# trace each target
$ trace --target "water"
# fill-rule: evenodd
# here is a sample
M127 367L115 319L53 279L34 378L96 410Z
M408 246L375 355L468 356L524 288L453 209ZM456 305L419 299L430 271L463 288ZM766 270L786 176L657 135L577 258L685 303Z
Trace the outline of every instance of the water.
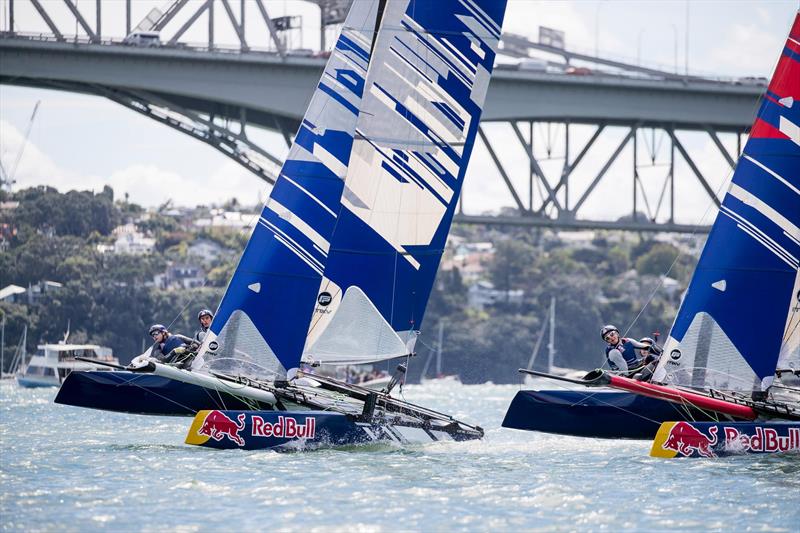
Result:
M79 409L53 404L54 389L25 390L7 382L0 384L0 523L4 530L86 530L109 529L251 530L262 529L377 531L386 530L640 530L763 530L796 532L800 519L800 455L762 457L752 456L710 460L663 460L648 457L650 442L583 439L501 429L499 423L518 386L408 386L405 398L483 425L488 432L484 441L434 444L404 448L384 445L290 454L211 450L182 444L190 419L134 416Z

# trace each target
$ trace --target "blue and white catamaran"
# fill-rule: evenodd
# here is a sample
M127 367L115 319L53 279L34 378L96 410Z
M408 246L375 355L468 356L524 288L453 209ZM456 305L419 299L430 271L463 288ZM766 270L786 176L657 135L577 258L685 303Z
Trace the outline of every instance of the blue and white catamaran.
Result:
M479 438L483 431L443 415L392 398L389 392L375 392L298 370L302 365L357 364L407 357L412 354L471 154L491 74L505 10L505 0L384 0L354 3L289 154L190 371L150 361L136 371L126 373L135 388L142 376L166 385L168 395L154 382L139 395L149 394L153 412L175 409L186 415L199 411L187 442L217 447L271 448L301 441L308 445L386 439L399 441ZM106 401L96 393L113 385L95 386L101 376L83 375L64 385L57 402L101 408ZM146 411L123 401L126 411Z
M719 212L667 340L651 384L596 371L576 383L592 386L608 386L625 391L520 391L509 408L503 426L572 434L583 436L653 438L658 430L662 456L713 454L780 451L800 447L800 392L796 379L800 371L800 13L793 24ZM773 435L774 447L760 445L770 439L764 435ZM662 421L672 425L659 431ZM683 441L699 443L683 446Z

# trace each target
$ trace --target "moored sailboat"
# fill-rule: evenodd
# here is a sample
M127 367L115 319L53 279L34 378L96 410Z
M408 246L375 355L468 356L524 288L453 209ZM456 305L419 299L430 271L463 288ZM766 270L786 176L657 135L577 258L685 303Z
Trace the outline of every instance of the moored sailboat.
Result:
M573 409L543 396L537 399L576 424L591 413L593 429L588 435L585 427L572 431L572 424L563 432L593 436L652 438L658 430L662 448L667 449L684 434L703 445L703 453L741 453L758 449L740 444L766 432L789 439L800 420L800 390L780 380L780 376L796 375L800 365L800 115L800 14L795 19L732 180L668 338L651 384L597 370L581 380L569 380L583 385L611 387L625 392L580 392L573 405L582 405L590 409ZM521 391L508 411L504 425L525 429L552 428L561 424L543 421L530 410L532 403L525 401L532 391ZM604 405L611 394L629 403L620 413L617 406ZM732 439L715 438L712 445L710 435L731 435ZM565 394L552 390L555 398L562 399ZM680 454L691 448L677 447ZM616 419L629 421L628 428ZM783 451L779 445L770 451ZM613 420L613 429L605 426Z

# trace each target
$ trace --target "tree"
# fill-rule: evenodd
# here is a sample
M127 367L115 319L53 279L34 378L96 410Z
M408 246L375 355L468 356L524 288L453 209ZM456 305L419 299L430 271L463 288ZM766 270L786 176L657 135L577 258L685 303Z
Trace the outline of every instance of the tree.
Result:
M504 290L518 289L528 284L526 276L537 255L536 249L532 246L519 240L507 239L496 243L493 257L489 267L489 275L496 288Z

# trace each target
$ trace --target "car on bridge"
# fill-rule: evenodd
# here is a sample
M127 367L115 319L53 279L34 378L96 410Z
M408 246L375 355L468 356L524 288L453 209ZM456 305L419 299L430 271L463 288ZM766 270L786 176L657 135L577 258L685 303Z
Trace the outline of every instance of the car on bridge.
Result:
M160 35L158 31L135 31L126 36L122 43L129 45L143 47L157 47L161 46Z

